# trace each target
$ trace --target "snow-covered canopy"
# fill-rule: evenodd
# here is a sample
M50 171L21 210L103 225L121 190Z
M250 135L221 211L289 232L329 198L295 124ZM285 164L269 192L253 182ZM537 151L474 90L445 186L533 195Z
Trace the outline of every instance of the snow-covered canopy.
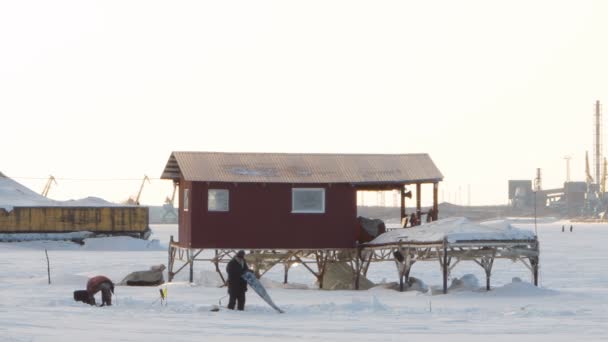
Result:
M120 206L96 197L89 197L77 200L59 201L47 198L35 192L10 178L7 177L0 173L0 208L10 212L15 207L27 207L50 206Z
M512 227L508 221L495 221L484 223L475 223L463 217L455 217L440 220L412 228L400 229L389 231L380 235L365 245L372 246L376 246L403 243L442 243L446 238L449 243L480 241L478 242L488 241L533 240L535 236L533 232Z

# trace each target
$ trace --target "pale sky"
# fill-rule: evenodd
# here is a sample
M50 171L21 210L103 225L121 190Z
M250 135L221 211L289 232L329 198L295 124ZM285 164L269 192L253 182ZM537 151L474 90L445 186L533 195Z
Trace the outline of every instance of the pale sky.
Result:
M223 1L0 1L0 142L3 156L0 171L39 192L50 174L59 179L48 195L57 200L95 196L118 202L136 194L144 174L154 179L142 190L142 204L161 204L172 189L171 182L158 180L171 151L382 153L429 153L446 178L440 185L440 198L467 204L467 188L471 189L471 204L506 204L508 179L534 179L537 166L543 169L543 187L560 187L567 176L564 155L571 155L571 179L584 181L584 151L592 152L593 108L596 99L608 104L608 1Z

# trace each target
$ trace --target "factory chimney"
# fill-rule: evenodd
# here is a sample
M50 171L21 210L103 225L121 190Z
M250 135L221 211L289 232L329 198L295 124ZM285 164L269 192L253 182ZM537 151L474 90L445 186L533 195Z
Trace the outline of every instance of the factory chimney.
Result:
M595 105L595 112L594 147L594 156L595 176L595 180L596 184L600 184L602 156L602 127L601 110L600 101L598 100Z

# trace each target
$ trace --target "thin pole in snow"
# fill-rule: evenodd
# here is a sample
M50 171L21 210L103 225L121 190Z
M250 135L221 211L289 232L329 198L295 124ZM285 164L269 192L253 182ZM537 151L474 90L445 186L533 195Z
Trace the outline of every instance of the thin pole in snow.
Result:
M48 278L48 282L49 286L51 284L50 269L50 263L48 255L47 249L45 249L45 253L47 262L47 270Z

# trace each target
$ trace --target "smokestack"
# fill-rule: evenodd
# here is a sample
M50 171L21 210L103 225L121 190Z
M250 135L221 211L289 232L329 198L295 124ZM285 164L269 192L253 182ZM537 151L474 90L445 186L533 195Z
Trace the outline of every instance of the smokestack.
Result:
M595 179L596 184L600 185L602 154L602 137L601 133L602 129L601 109L600 105L600 101L598 100L595 105L595 117L594 152Z

